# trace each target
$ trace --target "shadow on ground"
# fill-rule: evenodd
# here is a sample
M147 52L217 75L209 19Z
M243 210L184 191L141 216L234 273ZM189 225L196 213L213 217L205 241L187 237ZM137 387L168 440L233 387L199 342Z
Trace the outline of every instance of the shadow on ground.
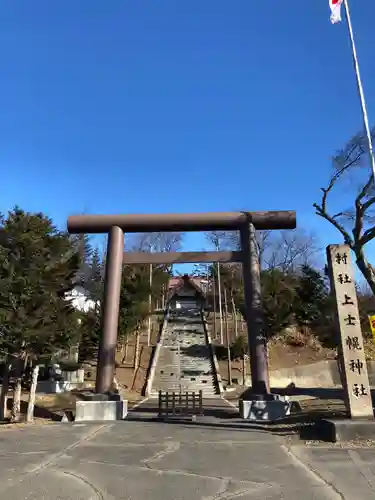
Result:
M339 387L333 388L322 388L316 387L300 388L291 383L289 386L281 388L279 387L272 387L270 392L277 394L289 396L305 396L310 399L311 398L322 401L330 401L335 404L343 406L345 399L345 394L343 389ZM227 394L226 398L230 400L237 400L244 391L250 389L250 387L237 386L235 390ZM375 407L375 389L371 390L373 406Z
M58 410L54 411L53 409L49 409L41 406L35 405L34 408L34 418L43 419L52 421L56 422L60 422L63 414L65 410ZM25 401L21 401L21 406L20 410L21 416L21 421L27 413L27 409L28 403ZM7 408L9 412L12 408L13 398L9 397L7 400ZM6 419L5 423L9 422Z
M252 422L241 419L238 409L231 406L224 400L213 403L206 400L203 409L203 415L197 415L195 419L190 416L178 415L174 416L168 415L159 416L159 409L157 400L149 400L129 412L127 420L134 420L148 422L161 422L166 425L181 424L189 426L197 426L214 428L230 429L244 431L258 431L283 436L289 436L298 435L305 440L321 439L321 429L319 423L325 419L343 419L347 417L347 413L340 400L337 405L328 409L316 408L312 408L308 411L297 411L291 415L283 419L273 423Z

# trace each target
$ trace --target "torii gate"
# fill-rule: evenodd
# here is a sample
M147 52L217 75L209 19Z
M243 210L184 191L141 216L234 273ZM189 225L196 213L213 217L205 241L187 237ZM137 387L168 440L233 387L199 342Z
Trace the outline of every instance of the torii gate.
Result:
M102 333L99 343L96 384L95 391L99 394L110 394L115 368L115 357L118 333L118 323L122 268L123 264L138 264L142 263L165 264L192 262L242 262L243 271L244 289L249 352L251 366L252 388L254 394L263 395L269 393L269 382L267 348L264 327L261 291L259 258L255 235L256 230L296 229L296 213L292 211L267 211L263 212L234 212L175 214L134 214L112 215L82 215L69 217L67 224L68 232L72 234L108 234L107 254L104 287L104 296L101 321ZM241 251L235 252L172 252L168 253L124 252L124 233L208 231L214 230L236 230L240 232Z

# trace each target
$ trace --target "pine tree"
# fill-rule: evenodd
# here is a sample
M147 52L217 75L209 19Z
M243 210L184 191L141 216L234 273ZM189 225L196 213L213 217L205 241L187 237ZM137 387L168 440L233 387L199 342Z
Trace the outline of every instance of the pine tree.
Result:
M285 328L292 324L294 317L294 312L293 307L296 294L295 283L295 277L288 273L283 272L277 269L272 269L261 272L262 292L262 300L264 312L266 331L267 337L270 338L280 333Z
M92 253L87 272L86 277L84 284L85 291L87 292L90 299L96 302L102 300L103 289L104 285L103 274L103 263L101 259L99 249L95 248Z
M95 248L92 253L87 268L85 279L82 284L88 299L94 302L94 307L88 311L81 313L80 331L81 335L79 350L79 362L82 363L86 361L92 360L97 357L101 327L101 307L103 299L104 280L103 279L103 265L98 248Z
M318 271L308 265L303 265L301 269L301 274L298 279L296 299L294 308L298 324L302 326L313 326L323 318L327 309L328 299L328 290L325 277Z
M75 312L64 299L66 293L72 290L74 277L79 267L79 258L68 235L57 230L51 219L40 213L35 214L27 213L16 207L7 217L1 216L2 232L2 243L0 247L0 322L2 326L1 347L10 354L12 359L17 359L17 369L16 386L12 416L16 419L20 403L21 381L26 358L34 358L45 352L52 353L70 344L74 331Z
M119 335L122 339L134 332L148 316L148 299L150 290L149 281L145 266L124 266L122 276L119 319Z
M84 286L90 272L90 265L93 253L93 250L91 245L89 236L86 234L71 235L70 238L74 248L76 249L79 259L79 267L78 271L76 275L75 281L77 285Z

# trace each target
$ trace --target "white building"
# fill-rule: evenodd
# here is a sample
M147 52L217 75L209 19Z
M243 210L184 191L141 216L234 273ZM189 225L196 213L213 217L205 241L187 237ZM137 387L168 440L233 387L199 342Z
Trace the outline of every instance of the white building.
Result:
M95 301L88 298L88 294L84 288L80 286L76 286L73 290L65 295L66 300L71 300L73 307L79 311L83 312L87 312L95 308ZM96 304L99 305L99 300Z

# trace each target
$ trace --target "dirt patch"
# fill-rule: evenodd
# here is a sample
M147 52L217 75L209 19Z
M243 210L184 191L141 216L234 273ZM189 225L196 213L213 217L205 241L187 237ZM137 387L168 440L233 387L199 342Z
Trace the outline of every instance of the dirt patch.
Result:
M331 349L321 348L317 350L309 346L297 347L286 345L280 341L274 341L269 343L268 349L269 355L269 369L273 370L293 367L297 365L305 365L324 360L335 359L336 353L336 349ZM242 361L232 361L232 378L238 379L238 383L242 384L243 375L242 366ZM228 364L227 360L219 360L219 368L222 379L227 382L228 376ZM250 375L250 365L248 359L246 362L246 375Z
M137 370L134 369L132 362L134 358L135 345L129 345L129 355L128 359L131 361L126 364L122 364L116 368L116 378L120 386L125 390L140 394L146 381L146 377L153 348L146 345L140 345L140 362ZM118 352L115 359L120 363L124 353Z
M304 365L313 363L324 360L335 359L336 355L336 349L330 349L322 347L317 349L309 346L303 346L299 347L287 345L280 341L274 341L269 343L269 364L270 370L273 370L285 368L290 368L297 365Z

